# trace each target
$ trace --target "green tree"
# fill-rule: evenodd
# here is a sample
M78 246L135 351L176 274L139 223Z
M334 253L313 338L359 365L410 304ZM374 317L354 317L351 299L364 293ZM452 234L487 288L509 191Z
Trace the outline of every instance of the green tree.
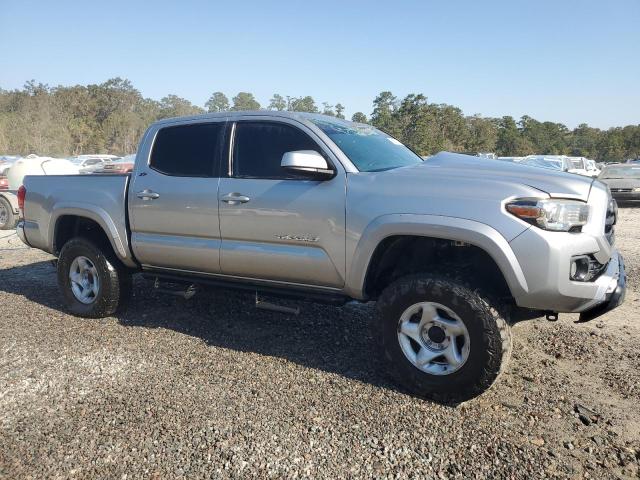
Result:
M229 101L227 97L224 93L218 91L214 92L205 104L208 112L221 112L228 111L230 106Z
M354 122L363 123L369 123L365 114L361 112L357 112L355 113L354 113L351 120Z
M582 156L590 158L595 158L598 153L598 145L602 137L602 133L599 129L590 127L586 124L583 123L573 130L570 139L570 153L574 156Z
M398 108L398 102L396 97L389 91L383 91L373 101L374 108L371 117L371 124L380 129L394 136L399 136L401 127L398 124L396 116L396 112Z
M343 113L345 108L341 103L337 103L335 106L335 113L337 118L344 119L345 117Z
M190 101L173 94L171 94L164 97L160 100L160 111L159 118L164 118L195 115L205 113L203 108L193 105Z
M433 109L430 109L427 99L423 94L409 94L402 101L396 112L392 111L386 128L382 127L388 133L396 137L419 154L424 155L438 151L442 149L439 143L439 131Z
M464 150L470 152L495 152L497 143L498 129L495 120L481 117L479 114L466 118L466 128L467 134L465 140Z
M551 122L540 122L526 115L520 119L519 125L522 136L532 145L536 153L545 154L565 154L569 151L567 139L569 131L565 125Z
M0 89L0 152L25 155L31 153L59 156L86 153L106 153L125 154L134 152L142 135L150 123L160 118L202 113L203 109L182 98L170 94L158 101L145 97L126 79L115 77L98 84L53 87L30 80L21 89L7 90ZM423 94L410 94L400 101L388 90L375 97L371 122L401 140L421 154L433 153L442 150L479 152L493 150L501 156L519 156L534 153L569 153L598 160L619 161L640 156L640 124L601 130L582 124L571 131L559 123L537 120L524 115L517 124L511 116L498 119L484 118L478 115L465 117L457 107L445 104L430 104ZM311 96L295 98L275 94L269 104L269 109L318 112L318 108ZM233 109L256 109L261 107L250 93L242 92L233 99ZM215 92L206 104L207 111L222 111L229 108L229 100L220 92ZM331 105L327 103L322 106L327 113L343 116L342 104ZM351 119L365 123L368 117L358 111Z
M323 102L323 112L321 112L325 115L334 116L336 116L336 114L333 109L333 105L328 104L327 102Z
M239 92L233 99L233 105L232 110L236 111L255 110L259 110L261 107L258 101L254 97L253 93L243 92Z
M295 98L291 98L290 103L289 110L294 111L300 112L304 112L317 113L318 109L313 98L310 96L304 96L306 97Z
M533 145L526 139L522 135L515 120L510 116L504 116L498 123L498 128L496 146L496 153L500 156L524 156L535 152Z
M269 106L269 110L283 111L287 109L287 101L285 101L284 97L278 94L274 94L272 98L270 100Z

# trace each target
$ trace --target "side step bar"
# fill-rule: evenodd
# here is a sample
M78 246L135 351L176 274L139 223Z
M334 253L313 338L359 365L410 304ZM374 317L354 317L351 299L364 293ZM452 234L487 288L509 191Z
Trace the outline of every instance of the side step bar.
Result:
M256 291L256 298L255 307L258 309L280 313L294 315L299 315L301 311L299 307L292 308L292 307L283 306L260 300Z
M197 286L194 284L189 285L185 290L174 290L160 287L160 283L158 278L156 277L154 284L154 290L158 292L180 297L186 300L191 299L197 292Z
M352 299L339 293L322 291L318 289L295 287L284 287L265 285L255 282L230 280L226 281L222 279L205 276L195 275L183 275L175 273L168 273L165 271L148 269L143 272L143 277L154 282L154 286L162 281L196 286L200 285L223 289L238 290L243 290L253 292L259 295L265 295L296 300L301 300L338 306L342 306ZM266 309L270 309L268 302L258 302L267 305ZM279 306L271 304L272 305L279 308ZM288 311L286 313L294 313Z

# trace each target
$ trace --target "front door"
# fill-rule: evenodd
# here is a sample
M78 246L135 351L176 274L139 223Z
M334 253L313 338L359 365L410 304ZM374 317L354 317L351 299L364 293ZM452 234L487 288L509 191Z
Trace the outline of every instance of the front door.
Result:
M344 286L345 268L345 173L337 161L333 162L337 173L335 177L323 181L291 176L280 165L283 154L288 151L315 150L329 158L313 137L313 133L294 123L250 120L237 122L232 129L232 155L229 176L220 180L219 197L221 242L221 269L223 274L308 285L338 288Z
M132 236L132 248L137 259L145 267L156 267L210 273L220 273L219 253L220 237L218 213L218 170L225 129L225 120L216 122L198 123L163 127L156 133L148 164L136 166L135 176L129 189L129 207Z

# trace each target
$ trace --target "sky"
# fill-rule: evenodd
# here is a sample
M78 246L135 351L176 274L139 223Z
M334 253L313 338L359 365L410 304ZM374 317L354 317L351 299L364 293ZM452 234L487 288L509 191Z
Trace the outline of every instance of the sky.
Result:
M530 117L574 127L582 122L601 128L640 123L640 0L483 0L305 1L215 1L181 0L128 1L0 0L0 88L15 89L32 79L52 86L100 83L115 76L127 78L146 96L157 100L172 92L202 107L213 91L222 91L230 98L240 91L251 91L264 107L274 93L293 96L311 95L317 103L344 104L348 117L358 110L370 115L374 96L387 89L400 98L410 93L423 93L431 102L452 104L468 115Z

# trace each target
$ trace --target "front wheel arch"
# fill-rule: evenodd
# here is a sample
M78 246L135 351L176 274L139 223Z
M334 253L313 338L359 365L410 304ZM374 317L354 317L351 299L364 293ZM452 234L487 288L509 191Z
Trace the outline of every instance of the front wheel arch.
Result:
M424 214L386 214L378 217L369 223L363 232L351 256L352 260L348 269L346 288L348 295L358 299L367 299L365 285L377 248L386 240L393 237L427 238L472 245L482 250L493 260L506 284L512 298L517 298L528 293L528 285L521 266L507 239L514 238L527 228L511 228L511 233L502 234L487 224L463 218ZM427 270L429 266L423 266L422 271Z

